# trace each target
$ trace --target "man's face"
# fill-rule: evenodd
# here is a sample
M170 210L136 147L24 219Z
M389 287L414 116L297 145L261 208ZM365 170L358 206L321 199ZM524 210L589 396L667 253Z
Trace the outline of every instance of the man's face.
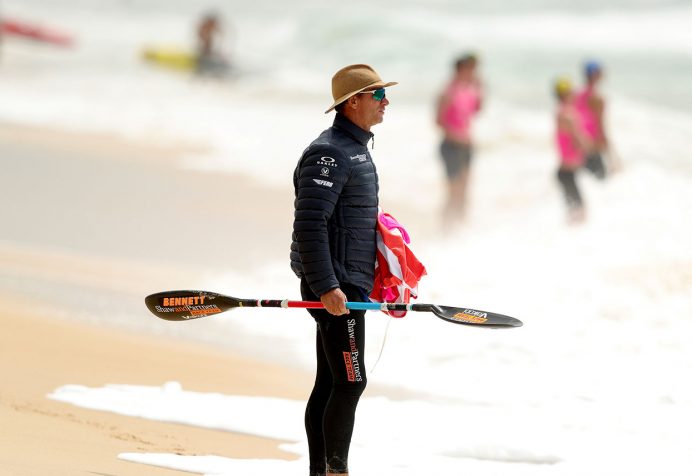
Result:
M379 123L383 122L386 107L389 103L388 99L384 97L380 100L376 99L377 95L367 92L358 95L358 114L362 121L362 124L366 124L368 128Z

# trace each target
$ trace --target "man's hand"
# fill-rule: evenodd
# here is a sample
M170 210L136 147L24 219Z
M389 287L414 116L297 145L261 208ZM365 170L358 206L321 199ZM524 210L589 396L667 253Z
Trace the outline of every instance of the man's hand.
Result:
M345 303L347 299L346 295L342 292L340 288L335 288L323 294L320 298L321 302L324 304L325 308L330 314L337 315L349 314L349 310L346 308Z

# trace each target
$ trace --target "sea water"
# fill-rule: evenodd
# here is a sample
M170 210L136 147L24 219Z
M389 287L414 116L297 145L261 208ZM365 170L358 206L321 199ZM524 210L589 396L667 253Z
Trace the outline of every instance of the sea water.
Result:
M337 5L324 2L226 2L222 5L156 0L102 1L73 0L58 2L4 1L2 14L73 33L77 45L69 51L6 39L0 61L0 120L90 132L108 132L156 144L203 143L210 152L183 158L176 166L225 173L243 172L275 187L291 188L291 173L302 150L332 119L322 113L331 103L329 80L338 67L354 62L372 63L384 79L401 82L389 91L385 122L377 127L373 153L380 175L382 204L388 211L409 210L436 216L444 198L444 177L436 149L440 137L433 124L434 102L459 52L477 52L487 97L474 129L477 144L468 221L448 236L412 223L414 251L428 267L418 301L477 308L513 315L525 321L522 329L492 331L449 324L423 312L392 320L380 313L369 313L366 365L371 383L407 390L408 399L363 398L354 437L353 470L359 474L424 474L690 474L692 431L685 423L692 415L692 352L686 338L692 333L692 138L692 60L692 7L686 1L414 1L350 2ZM623 171L602 183L585 174L579 178L589 211L586 224L569 227L556 181L551 80L565 74L579 85L583 60L599 59L605 67L604 93L608 99L607 119L613 147L624 163ZM123 414L137 402L154 402L136 415L204 426L220 414L237 415L217 427L297 441L290 449L305 456L300 427L301 402L274 401L275 426L258 426L268 402L246 397L198 395L172 383L161 387L120 386L89 389L69 381L51 397ZM238 71L231 80L201 80L188 73L163 70L141 61L141 49L149 44L192 48L195 21L209 7L222 13L228 29L222 45ZM286 318L287 311L257 310L256 319L198 320L190 328L251 337L257 354L311 369L313 330L309 320ZM198 286L246 297L297 297L296 281L285 262L267 263L247 275L232 269ZM212 474L304 473L304 461L291 463L130 454L122 458ZM194 415L192 407L209 410Z

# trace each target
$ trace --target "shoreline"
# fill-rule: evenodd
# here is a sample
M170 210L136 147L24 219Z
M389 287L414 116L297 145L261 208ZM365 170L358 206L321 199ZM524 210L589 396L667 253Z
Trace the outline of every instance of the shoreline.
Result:
M278 449L279 441L252 436L159 422L84 409L48 399L47 395L63 385L102 386L108 384L161 385L169 381L179 381L186 390L306 399L312 385L311 375L186 338L182 333L156 331L156 321L139 321L145 310L141 301L146 292L200 280L214 268L246 269L263 250L253 250L252 243L274 250L279 239L271 232L262 237L234 232L233 224L215 227L221 238L207 242L207 235L194 233L223 212L262 230L262 224L252 211L233 205L252 193L274 193L247 179L178 170L170 165L173 155L182 151L175 147L153 147L103 135L82 134L4 123L0 123L0 158L7 172L0 185L19 207L0 206L0 217L7 226L0 236L0 321L5 329L0 338L0 369L6 380L0 391L0 418L3 422L3 434L0 438L0 471L22 476L91 474L146 475L174 475L182 472L119 460L117 454L131 452L166 452L184 454L210 454L247 458L298 458ZM202 202L211 209L192 218L191 233L171 235L150 220L150 214L169 217L192 210ZM178 200L176 187L182 184L200 195L190 200ZM246 249L245 255L212 256L234 248ZM266 202L266 211L278 218L274 198ZM166 243L174 252L159 249ZM207 253L198 253L203 244Z

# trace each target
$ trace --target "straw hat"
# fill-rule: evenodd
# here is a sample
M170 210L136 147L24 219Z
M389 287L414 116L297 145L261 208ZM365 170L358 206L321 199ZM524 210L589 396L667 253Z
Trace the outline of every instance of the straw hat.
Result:
M332 77L332 93L334 101L332 105L324 114L328 113L341 103L347 100L351 97L366 90L371 90L388 87L398 84L397 82L384 82L371 66L363 64L354 64L341 69Z

